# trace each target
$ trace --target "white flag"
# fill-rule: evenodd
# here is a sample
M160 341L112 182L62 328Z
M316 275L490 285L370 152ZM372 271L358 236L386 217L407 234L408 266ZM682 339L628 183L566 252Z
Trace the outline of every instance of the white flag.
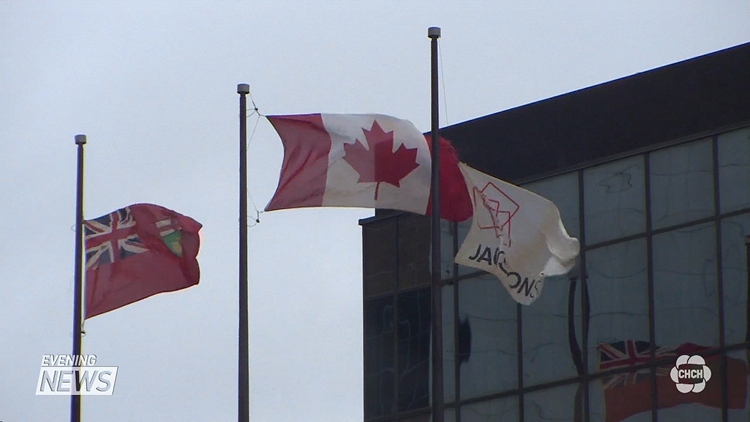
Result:
M579 251L579 241L569 236L563 226L558 209L552 202L531 192L478 171L461 162L459 165L472 201L474 213L471 228L455 259L457 263L486 271L495 274L516 302L529 305L540 295L544 281L544 277L565 274L572 268Z

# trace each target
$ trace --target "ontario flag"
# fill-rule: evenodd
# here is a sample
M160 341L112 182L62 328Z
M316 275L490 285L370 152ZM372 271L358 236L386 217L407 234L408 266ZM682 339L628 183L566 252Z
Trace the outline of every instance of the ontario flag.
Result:
M430 214L431 152L427 139L411 122L386 115L372 114L307 114L268 116L269 120L281 138L284 148L284 157L277 190L267 206L266 211L305 207L358 207L402 210L419 214ZM448 142L441 139L441 217L453 221L462 221L470 218L472 210L458 166L457 156Z
M134 204L98 218L84 221L85 255L86 260L85 307L85 318L90 318L130 304L159 293L179 290L198 284L200 276L199 266L196 258L199 250L198 230L203 226L191 218L161 206L150 204Z
M657 359L674 358L673 363L656 368L657 405L659 409L664 409L692 403L717 408L723 407L721 368L721 355L716 354L704 356L705 365L713 375L705 383L705 388L697 393L683 393L679 391L670 374L679 356L701 355L710 348L690 343L685 343L675 347L657 347L655 353ZM639 370L618 374L602 379L606 418L606 422L621 422L636 414L651 411L653 405L649 367ZM650 362L650 345L649 341L625 340L598 344L599 360L598 366L601 371L627 367ZM747 383L748 369L743 360L727 357L727 375L728 409L741 409L745 406L748 387Z

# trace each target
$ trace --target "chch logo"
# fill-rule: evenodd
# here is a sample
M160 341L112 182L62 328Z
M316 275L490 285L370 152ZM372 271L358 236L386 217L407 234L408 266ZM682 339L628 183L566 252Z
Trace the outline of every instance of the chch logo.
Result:
M706 382L710 380L712 374L710 368L705 365L705 361L703 357L696 355L692 356L682 355L677 358L675 366L671 369L670 376L675 383L678 390L682 393L687 393L691 392L698 393L705 390Z
M516 202L490 181L481 190L475 187L473 190L474 209L478 211L475 220L479 228L485 230L494 230L495 234L497 238L502 238L502 243L506 246L511 247L511 220L518 211L520 207Z

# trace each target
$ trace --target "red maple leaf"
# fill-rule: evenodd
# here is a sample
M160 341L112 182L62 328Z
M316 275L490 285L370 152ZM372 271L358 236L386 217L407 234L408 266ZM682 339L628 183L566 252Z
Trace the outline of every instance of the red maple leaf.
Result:
M376 182L376 187L374 200L378 199L379 184L383 181L399 188L401 180L420 165L416 162L417 148L407 148L402 144L394 153L393 148L393 131L385 132L375 120L370 130L363 128L368 146L367 150L359 139L354 144L344 144L345 154L343 158L359 175L358 183Z

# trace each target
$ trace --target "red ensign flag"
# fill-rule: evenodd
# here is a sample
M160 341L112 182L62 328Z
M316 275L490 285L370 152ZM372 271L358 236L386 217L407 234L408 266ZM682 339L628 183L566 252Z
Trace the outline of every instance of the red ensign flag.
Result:
M198 284L200 273L197 257L200 243L198 233L202 225L191 218L157 205L149 204L134 204L98 218L84 221L84 228L86 256L85 318L89 318L121 307L159 293L179 290Z

